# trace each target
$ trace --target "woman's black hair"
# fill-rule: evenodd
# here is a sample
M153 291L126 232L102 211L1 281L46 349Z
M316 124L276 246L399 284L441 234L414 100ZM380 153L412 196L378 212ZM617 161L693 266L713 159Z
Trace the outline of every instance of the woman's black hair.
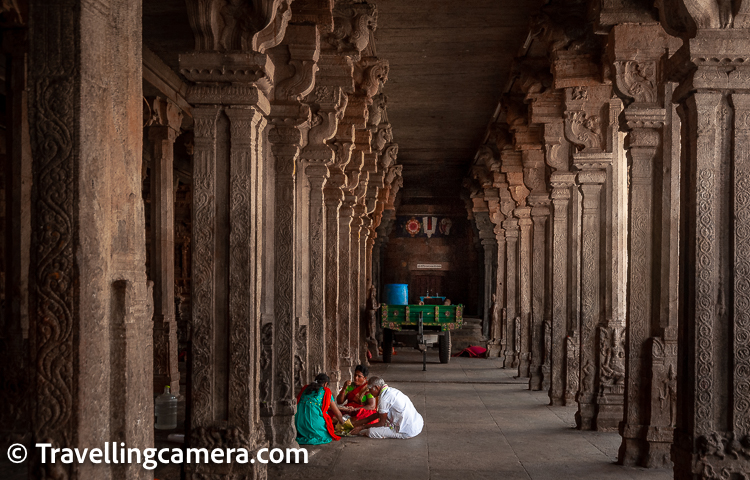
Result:
M314 394L318 392L322 388L324 384L328 383L330 379L326 373L321 373L316 376L315 381L308 385L304 393L306 395Z
M358 371L366 378L368 377L369 371L368 367L367 367L363 365L357 365L355 368L355 372Z

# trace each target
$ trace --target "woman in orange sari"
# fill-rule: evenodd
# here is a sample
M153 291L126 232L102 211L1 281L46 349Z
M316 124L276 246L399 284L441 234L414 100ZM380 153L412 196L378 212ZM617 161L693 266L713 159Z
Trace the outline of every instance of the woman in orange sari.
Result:
M297 397L297 411L295 415L295 425L297 432L296 441L301 445L315 445L328 443L334 440L338 441L340 437L335 434L331 416L335 417L341 424L344 420L328 387L329 378L325 373L318 374L314 382L302 388Z
M369 372L368 367L358 364L355 368L354 383L347 380L336 398L337 403L345 405L340 409L344 413L348 413L353 419L358 419L365 418L375 413L376 403L376 399L370 393L367 386L367 376Z

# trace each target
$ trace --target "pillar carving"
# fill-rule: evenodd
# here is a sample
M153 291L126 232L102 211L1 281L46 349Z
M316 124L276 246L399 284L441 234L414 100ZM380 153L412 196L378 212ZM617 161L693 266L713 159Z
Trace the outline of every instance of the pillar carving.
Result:
M719 3L673 1L660 4L663 26L670 31L678 30L686 41L668 63L680 83L673 98L679 102L682 122L683 175L687 176L681 196L683 207L683 237L681 242L680 305L677 383L680 394L677 399L677 415L672 456L676 478L703 479L740 477L750 470L747 447L750 442L750 392L748 342L748 279L748 228L750 221L747 198L750 148L750 84L745 63L749 50L747 4L736 2L733 9ZM665 10L676 5L681 8L681 18L667 18ZM676 19L686 21L678 26ZM686 31L682 25L693 27Z
M162 394L165 385L169 385L174 395L180 395L178 362L177 331L174 296L175 287L174 272L174 217L173 144L180 131L182 113L174 103L157 97L148 100L152 115L148 120L147 131L151 149L151 181L150 185L151 207L151 236L150 276L154 283L154 395Z
M623 438L618 459L620 464L662 468L672 466L669 453L672 441L672 417L661 412L674 412L676 398L669 392L671 381L676 380L677 324L670 321L668 305L664 305L667 315L661 319L661 296L652 294L678 281L662 274L662 260L669 271L671 253L662 249L662 242L670 243L670 223L679 221L672 218L671 191L672 150L662 145L670 139L671 109L664 108L664 103L669 101L673 89L664 82L661 57L681 43L667 36L659 25L615 25L610 34L610 56L614 59L615 85L617 92L628 104L624 112L630 168L629 249L626 361L625 420L619 429ZM663 218L662 209L666 210L666 235L657 235L657 218ZM656 188L656 181L662 177L664 188Z

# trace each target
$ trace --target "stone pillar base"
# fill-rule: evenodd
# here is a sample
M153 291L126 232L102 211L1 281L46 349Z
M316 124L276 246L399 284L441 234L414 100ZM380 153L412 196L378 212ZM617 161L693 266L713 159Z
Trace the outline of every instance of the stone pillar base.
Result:
M529 384L529 390L538 391L542 390L543 375L540 367L531 367L531 374Z
M550 397L549 407L550 406L564 406L569 405L572 403L566 401L563 397L563 399L559 398L554 398Z
M500 357L503 362L505 358L502 353L504 350L503 346L499 344L489 344L488 342L487 349L487 358L493 358Z
M624 399L622 395L609 395L605 393L598 396L597 401L598 406L595 422L597 431L603 432L618 431L620 423L623 421L624 411Z
M673 438L673 427L663 426L631 425L621 422L619 430L623 440L618 453L618 464L626 466L636 466L650 468L673 468L670 454Z
M518 378L530 378L530 359L528 354L520 354L518 362Z
M504 356L504 364L503 368L518 368L519 364L518 354L514 353L506 353Z
M300 448L296 441L296 430L294 422L294 415L286 415L277 415L272 418L273 431L275 435L274 439L269 439L270 441L271 448Z
M596 406L594 402L593 395L589 394L578 394L576 401L578 404L578 410L575 415L576 428L580 430L595 430Z
M550 365L543 365L541 368L541 374L542 378L541 383L541 391L549 391L551 388L551 369Z

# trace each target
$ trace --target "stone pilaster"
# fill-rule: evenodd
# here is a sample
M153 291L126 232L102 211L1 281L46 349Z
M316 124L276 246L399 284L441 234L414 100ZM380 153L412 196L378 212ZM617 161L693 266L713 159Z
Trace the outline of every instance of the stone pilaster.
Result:
M154 395L162 394L165 385L169 385L173 394L180 395L180 377L178 368L177 327L175 319L174 292L175 288L174 271L174 215L173 146L175 139L180 132L182 113L176 105L169 101L159 98L148 99L152 115L146 128L151 149L150 188L151 212L151 236L150 277L154 282Z

